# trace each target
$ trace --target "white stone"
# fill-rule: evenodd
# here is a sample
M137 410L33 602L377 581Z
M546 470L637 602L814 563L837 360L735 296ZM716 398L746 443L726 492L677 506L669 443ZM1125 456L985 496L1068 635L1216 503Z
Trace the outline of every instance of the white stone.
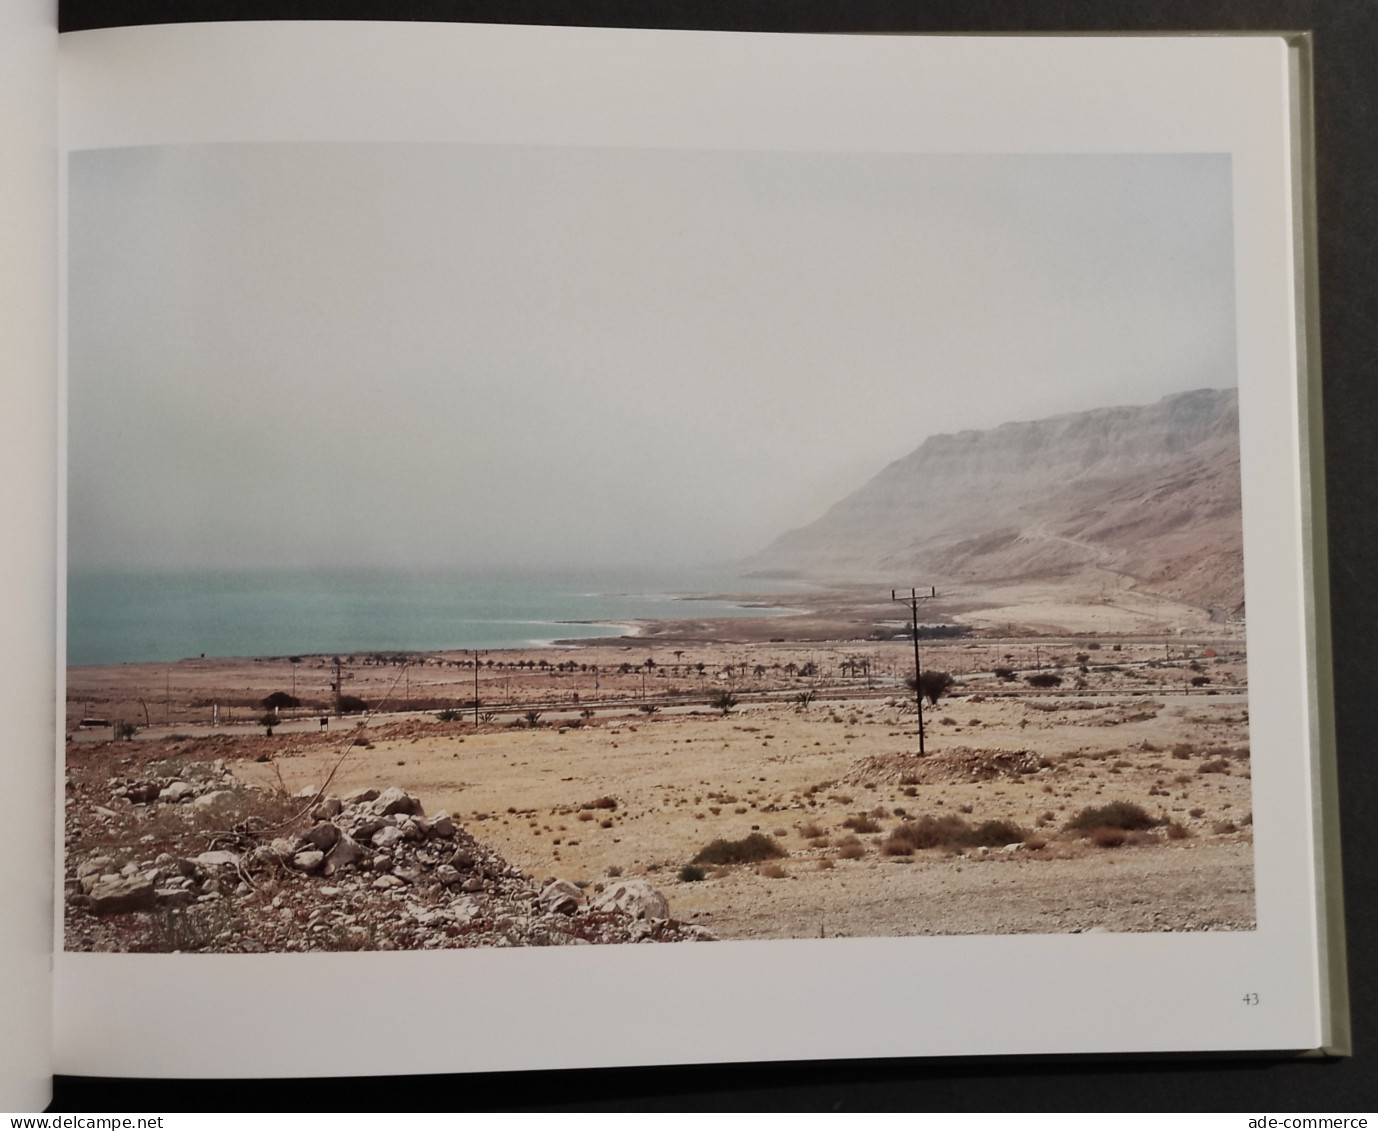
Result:
M215 790L202 795L194 799L191 805L201 808L210 807L223 802L228 802L234 799L235 795L233 791L225 790Z
M188 783L179 780L171 782L168 786L162 788L158 796L159 801L171 803L178 803L187 799L195 794L195 788Z
M404 834L396 827L388 826L377 831L371 839L371 843L378 848L388 848L404 839Z
M313 849L299 852L293 857L292 864L297 870L307 873L314 872L320 868L325 858L325 854L318 850Z
M597 911L620 910L638 919L665 919L669 917L668 900L646 881L638 878L617 881L608 887L594 906Z

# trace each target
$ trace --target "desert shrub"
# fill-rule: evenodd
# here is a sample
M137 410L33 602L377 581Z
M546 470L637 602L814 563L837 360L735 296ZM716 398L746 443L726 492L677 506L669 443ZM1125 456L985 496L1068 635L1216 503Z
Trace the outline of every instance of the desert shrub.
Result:
M355 714L366 713L369 709L368 703L359 697L350 695L340 695L338 703L338 707L341 714Z
M832 870L835 866L833 859L829 857L823 857L818 860L816 866L817 870Z
M771 862L760 865L758 869L758 874L767 878L778 879L787 877L787 872L780 864Z
M1226 820L1215 822L1212 826L1212 832L1217 835L1223 835L1233 833L1238 831L1233 821Z
M1036 851L1046 848L1048 841L1043 836L1031 836L1024 843L1025 848L1029 850Z
M1173 820L1169 823L1166 829L1167 837L1172 840L1180 840L1189 838L1193 835L1189 828L1178 821Z
M865 856L865 847L856 835L848 835L837 842L837 855L843 859L859 859Z
M1193 818L1200 819L1205 813L1205 809L1198 807L1189 810L1189 815Z
M593 810L597 809L608 810L615 810L618 806L617 800L611 796L606 795L600 797L593 801L584 803L580 806L580 810Z
M993 669L993 674L1003 681L1012 681L1016 678L1016 674L1014 670L1007 667L997 667Z
M294 708L300 706L300 700L292 695L276 690L261 701L261 705L267 710Z
M679 879L683 882L687 883L703 881L706 877L706 873L704 869L693 864L689 864L682 867L679 872Z
M436 717L439 721L446 722L453 722L460 721L463 717L460 711L452 708L447 708L438 711Z
M864 813L851 816L842 822L844 828L850 829L857 833L873 833L881 831L881 826L871 817Z
M1090 832L1090 838L1098 847L1107 848L1118 847L1124 844L1129 838L1128 832L1119 828L1105 827L1097 827Z
M1229 763L1223 758L1218 758L1203 762L1197 769L1197 774L1229 774Z
M1084 808L1069 821L1066 827L1071 830L1088 831L1104 828L1132 831L1156 827L1160 822L1135 803L1124 801L1114 801L1104 806Z
M723 865L753 863L789 855L787 851L772 837L756 832L738 840L716 839L696 854L691 863Z
M963 834L957 840L957 844L962 847L996 847L1016 843L1022 843L1028 834L1012 822L1005 820L989 820Z
M533 728L537 727L542 714L542 712L535 710L528 710L521 716L527 726Z
M1054 673L1048 672L1039 672L1025 677L1025 680L1031 687L1045 689L1060 686L1063 681L1061 677Z
M800 708L806 708L811 704L815 697L815 692L811 690L805 690L796 694L793 698L793 702Z
M950 814L937 817L925 814L914 820L906 821L894 829L882 845L881 850L885 855L909 855L918 850L939 847L954 843L962 836L970 831L969 825L959 817Z
M1210 684L1211 681L1209 677L1204 675L1199 675L1192 678L1190 681L1191 686L1196 687L1204 686Z
M807 839L816 839L825 836L825 830L820 826L813 822L805 822L799 826L797 831L802 838Z

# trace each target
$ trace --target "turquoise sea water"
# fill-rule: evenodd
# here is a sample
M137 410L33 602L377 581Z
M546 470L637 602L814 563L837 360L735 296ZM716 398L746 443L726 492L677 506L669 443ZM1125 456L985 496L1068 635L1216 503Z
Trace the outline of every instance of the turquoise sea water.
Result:
M196 573L74 573L68 578L67 661L69 665L172 661L194 656L274 656L379 650L418 651L449 649L521 647L552 640L619 635L608 626L635 619L758 616L782 612L722 601L682 599L699 593L743 593L762 586L728 576L581 576L497 575L461 576L287 572Z

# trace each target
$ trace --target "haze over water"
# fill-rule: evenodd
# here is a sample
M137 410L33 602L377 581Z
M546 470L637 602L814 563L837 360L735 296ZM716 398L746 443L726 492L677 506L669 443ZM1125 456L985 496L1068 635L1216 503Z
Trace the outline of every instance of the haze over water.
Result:
M303 654L525 647L558 639L582 639L620 635L627 620L778 615L785 611L715 600L680 600L690 594L748 593L764 583L707 574L609 576L491 574L465 575L256 571L252 572L77 572L69 577L67 639L69 665L175 661L186 657L277 656Z

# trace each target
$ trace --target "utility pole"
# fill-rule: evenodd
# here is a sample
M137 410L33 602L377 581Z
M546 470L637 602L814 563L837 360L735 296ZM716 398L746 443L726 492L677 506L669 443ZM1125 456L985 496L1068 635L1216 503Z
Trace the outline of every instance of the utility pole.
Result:
M337 718L342 718L342 660L336 655L333 659L335 677L332 687L335 698L335 713Z
M479 725L479 678L480 656L483 654L476 650L472 651L474 667L474 721L476 729Z
M912 620L911 624L914 650L914 682L919 725L919 757L926 757L923 713L919 643L918 604L920 600L928 600L936 597L936 588L931 585L929 594L921 595L912 587L908 598L899 595L897 591L892 589L892 601L907 601L911 604Z

